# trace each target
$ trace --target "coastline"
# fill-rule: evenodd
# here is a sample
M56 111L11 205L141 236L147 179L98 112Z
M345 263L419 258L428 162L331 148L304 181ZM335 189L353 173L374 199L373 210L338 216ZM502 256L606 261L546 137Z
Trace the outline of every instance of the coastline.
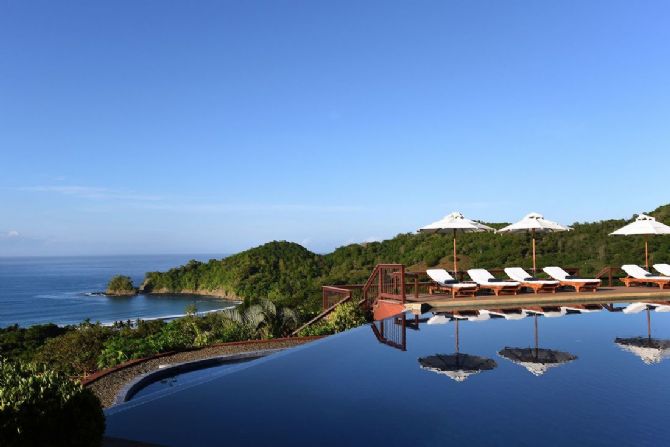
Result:
M135 321L139 320L144 321L151 321L160 320L168 322L176 319L185 317L188 314L184 313L179 314L175 314L155 317L148 317L144 318L140 317L134 318L130 318L131 321ZM231 305L226 307L196 312L196 316L203 316L212 313L219 312L230 309L234 308L242 302L231 301ZM121 321L127 321L128 319L123 320L119 320L100 322L101 326L113 326L116 322ZM67 326L67 324L58 324L60 327Z
M222 289L206 290L194 289L196 290L188 289L183 289L180 291L172 291L165 289L161 289L149 291L146 291L142 288L140 288L137 294L152 296L177 295L178 296L196 296L213 298L224 299L222 300L242 302L244 298L229 293Z

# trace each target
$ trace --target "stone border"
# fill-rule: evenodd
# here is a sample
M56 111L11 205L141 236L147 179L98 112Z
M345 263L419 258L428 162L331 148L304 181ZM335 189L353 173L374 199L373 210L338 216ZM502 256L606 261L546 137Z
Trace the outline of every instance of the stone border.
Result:
M277 348L275 349L267 349L234 354L225 355L187 362L173 364L169 364L163 367L138 376L123 386L116 396L112 407L129 401L141 389L166 377L197 370L224 364L241 360L254 360L286 349L288 348Z
M110 368L98 371L81 379L81 385L87 386L108 375L117 371L136 365L140 363L183 352L197 351L201 349L226 346L262 344L285 341L294 340L311 341L326 337L324 336L307 336L305 337L287 337L270 339L250 340L222 343L205 346L201 348L192 349L181 351L170 351L157 354L153 356L137 359L133 359Z

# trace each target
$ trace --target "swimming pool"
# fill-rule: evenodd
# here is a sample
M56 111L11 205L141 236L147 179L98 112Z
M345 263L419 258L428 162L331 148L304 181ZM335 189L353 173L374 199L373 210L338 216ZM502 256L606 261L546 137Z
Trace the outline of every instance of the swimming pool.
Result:
M254 360L259 357L243 357L226 361L226 360L207 362L194 362L193 368L189 368L189 364L186 364L181 367L171 367L168 371L160 370L152 373L146 377L128 392L126 400L136 399L174 388L178 388L203 381L210 380L218 376L226 373L229 369L241 364Z
M463 314L458 322L448 315L424 315L416 326L413 318L385 320L384 325L365 326L290 350L230 368L227 372L203 383L140 397L107 411L107 435L171 446L216 445L433 445L457 444L482 445L661 445L670 443L670 427L667 423L670 370L670 361L664 361L670 347L670 313L649 312L652 341L648 343L648 311L633 314L605 311L579 314L565 313L498 318Z

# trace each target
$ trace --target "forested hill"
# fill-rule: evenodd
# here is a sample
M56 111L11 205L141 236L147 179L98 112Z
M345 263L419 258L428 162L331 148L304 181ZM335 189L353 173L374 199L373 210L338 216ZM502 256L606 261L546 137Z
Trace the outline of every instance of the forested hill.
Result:
M326 284L365 282L376 263L403 263L416 270L437 265L451 266L452 260L451 236L408 233L384 241L343 246L326 255L318 255L297 244L288 242L271 242L224 259L202 263L195 261L163 273L155 272L147 274L144 286L145 291L212 293L245 299L265 297L281 304L311 308L319 302L320 286ZM619 219L587 223L575 223L571 232L537 235L538 266L557 265L582 268L582 274L593 274L605 265L619 266L625 263L643 263L644 251L642 237L616 237L607 235L630 220ZM459 240L459 267L463 269L474 267L492 268L516 265L529 267L531 263L531 244L529 235L499 235L488 233L460 235ZM670 262L670 236L650 237L650 252L655 262ZM660 221L670 225L670 205L665 205L650 213ZM489 223L499 229L507 223Z

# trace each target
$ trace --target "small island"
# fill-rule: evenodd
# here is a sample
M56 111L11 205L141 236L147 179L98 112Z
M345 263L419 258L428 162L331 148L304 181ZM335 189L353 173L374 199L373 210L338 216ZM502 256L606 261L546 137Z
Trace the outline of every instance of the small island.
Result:
M135 288L132 280L130 277L122 275L116 275L109 282L105 291L105 295L112 296L135 296L138 292L137 288Z

